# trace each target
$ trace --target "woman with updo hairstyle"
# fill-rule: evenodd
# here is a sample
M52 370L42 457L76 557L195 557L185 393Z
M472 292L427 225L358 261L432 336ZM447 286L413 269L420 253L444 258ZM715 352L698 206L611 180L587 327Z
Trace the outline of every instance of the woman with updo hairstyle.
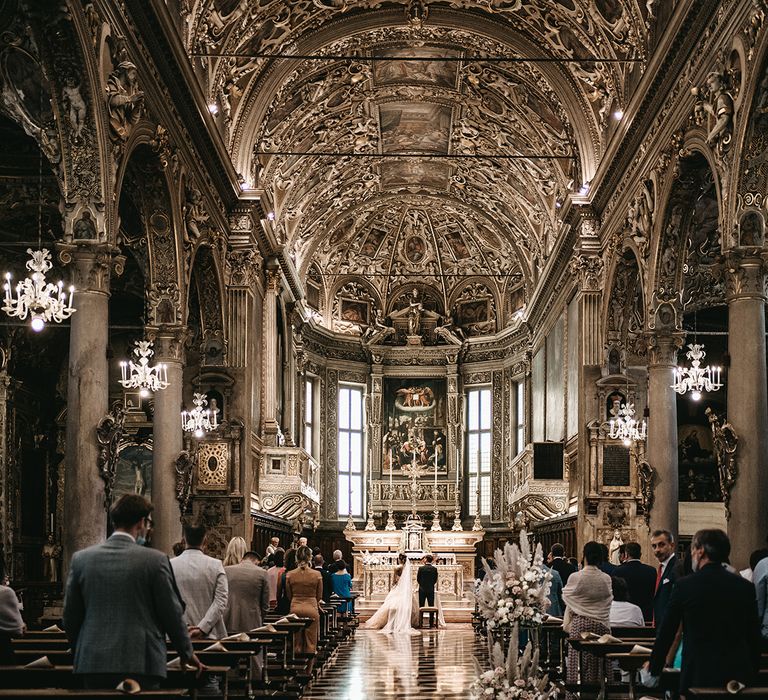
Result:
M223 566L230 566L240 564L247 550L246 541L241 537L233 537L228 544L223 562Z
M319 630L319 603L322 598L323 586L322 577L319 571L312 569L311 564L312 553L309 547L303 546L298 548L296 555L297 568L286 573L286 592L290 602L290 612L301 617L312 619L312 624L305 629L296 633L294 637L294 651L301 653L316 653Z

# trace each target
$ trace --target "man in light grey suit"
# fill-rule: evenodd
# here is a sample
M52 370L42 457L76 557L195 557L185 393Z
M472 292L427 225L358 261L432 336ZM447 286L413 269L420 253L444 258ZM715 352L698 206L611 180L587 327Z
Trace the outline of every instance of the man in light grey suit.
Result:
M166 677L167 654L165 636L169 637L184 662L196 666L199 674L204 668L193 652L190 638L182 617L183 612L168 557L160 552L139 545L144 539L151 524L152 505L142 495L130 494L121 497L109 512L115 531L106 542L75 553L71 562L65 593L63 625L74 652L74 674L83 675L86 688L113 688L126 677L134 678L143 688L156 687L161 679Z
M257 553L250 551L245 553L241 563L225 567L229 588L229 597L225 620L227 630L230 634L250 631L262 625L263 614L269 612L269 585L266 572L258 566L259 560Z
M184 618L189 628L190 636L194 638L205 637L220 639L227 635L224 620L228 598L228 581L222 562L203 553L207 527L200 521L186 521L183 528L186 550L170 561L181 596L186 604Z

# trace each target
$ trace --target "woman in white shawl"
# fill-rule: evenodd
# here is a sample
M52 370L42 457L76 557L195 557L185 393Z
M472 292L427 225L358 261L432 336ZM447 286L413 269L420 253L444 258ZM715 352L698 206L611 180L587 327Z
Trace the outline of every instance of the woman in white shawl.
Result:
M406 558L403 565L396 568L395 575L399 577L396 583L387 595L379 610L363 625L365 629L379 630L385 633L395 633L399 632L412 633L418 625L419 608L417 594L413 587L412 578L412 566L410 560ZM441 627L445 626L445 621L437 592L435 602L438 609L438 623ZM403 554L400 558L405 558Z

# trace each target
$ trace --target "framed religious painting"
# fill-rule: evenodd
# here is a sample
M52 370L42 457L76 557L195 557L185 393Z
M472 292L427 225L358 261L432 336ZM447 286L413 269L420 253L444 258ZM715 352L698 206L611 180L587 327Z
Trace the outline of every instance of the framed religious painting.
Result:
M152 446L148 443L138 443L131 440L121 443L118 449L118 455L115 470L115 477L113 495L113 502L125 494L136 494L141 495L151 500L152 494Z
M414 462L427 471L447 472L446 456L447 450L446 425L446 379L384 378L383 413L382 467L383 473L402 471L403 466Z

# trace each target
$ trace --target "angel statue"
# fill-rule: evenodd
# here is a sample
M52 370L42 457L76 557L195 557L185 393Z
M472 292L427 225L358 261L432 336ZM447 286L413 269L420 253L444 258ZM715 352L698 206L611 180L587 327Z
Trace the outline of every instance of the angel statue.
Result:
M730 494L736 480L738 472L735 455L738 444L738 438L732 425L726 420L722 421L714 411L708 406L705 410L712 432L713 448L717 459L720 487L726 512L726 518L730 520Z

